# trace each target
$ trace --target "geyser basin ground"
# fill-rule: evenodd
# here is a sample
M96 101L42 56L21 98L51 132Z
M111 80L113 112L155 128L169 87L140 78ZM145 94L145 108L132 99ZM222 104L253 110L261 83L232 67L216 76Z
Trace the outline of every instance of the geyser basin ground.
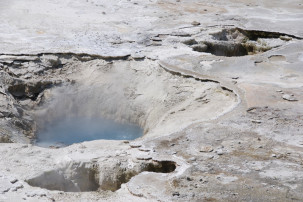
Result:
M303 201L302 167L303 145L303 117L302 64L303 42L294 38L262 38L259 45L272 48L268 51L237 57L216 56L210 49L203 52L193 51L193 46L182 44L183 40L193 39L197 42L211 42L215 49L226 46L225 53L238 53L229 49L229 42L235 45L243 41L222 41L222 29L229 30L233 27L240 27L246 30L255 30L284 33L303 37L302 14L302 0L266 1L233 0L221 1L190 0L186 1L166 0L148 1L64 0L60 1L38 0L2 0L0 4L1 49L0 66L0 141L16 143L0 145L0 201L113 201L138 202L165 201ZM37 106L45 109L45 105L50 99L47 87L73 81L78 87L70 92L79 95L75 104L79 103L82 115L91 113L87 107L90 103L96 113L103 112L107 115L140 125L146 131L144 136L134 141L90 141L56 149L43 148L24 143L34 140L35 119L29 115ZM166 173L140 172L147 165L155 160L176 162L176 172ZM221 88L219 83L208 81L213 79L226 87L237 90L240 103L233 111L222 116L234 103L233 94ZM70 190L60 186L69 181L83 192L65 192ZM104 190L112 190L130 176L134 176L116 192L95 190L100 186ZM57 112L52 117L43 116L46 125L59 116ZM161 60L163 66L174 74L163 71L157 64ZM62 109L69 109L74 103L64 104L61 100ZM191 77L209 78L207 82L197 81ZM192 121L196 124L181 130ZM286 95L297 102L283 99ZM196 44L200 51L206 46ZM65 111L60 108L66 115L76 110ZM136 10L130 18L130 10ZM82 94L81 88L90 95ZM83 180L83 175L92 180ZM53 184L58 191L51 190ZM54 112L53 108L44 114Z
M47 128L59 130L54 125L54 120L62 120L62 117L104 117L110 120L116 120L121 123L134 123L144 129L144 136L153 137L166 135L178 131L194 122L215 118L229 111L238 104L238 100L236 95L233 91L224 89L218 81L209 81L205 82L201 79L184 77L167 71L160 66L157 61L146 59L141 61L129 60L108 61L75 54L46 54L31 59L38 67L45 66L53 61L65 65L51 67L33 78L20 80L11 79L12 83L7 85L12 89L16 86L25 86L19 92L25 95L21 98L13 96L9 98L18 103L20 109L25 110L21 120L17 117L8 121L19 128L23 134L33 142L37 139L37 133ZM40 78L49 85L40 85ZM36 92L35 99L31 99L31 95ZM16 135L17 141L21 142L20 137ZM50 73L54 75L53 79L49 77ZM24 69L23 62L19 69ZM13 132L10 139L15 139ZM97 124L93 124L92 128L96 128ZM7 73L4 77L11 77ZM74 125L69 122L65 125ZM60 142L60 138L54 142Z
M112 120L101 118L74 117L72 118L68 118L55 120L45 128L38 132L36 145L44 147L55 146L61 146L70 145L76 143L101 139L110 140L133 140L143 135L143 130L138 126L133 124L121 123L116 122Z

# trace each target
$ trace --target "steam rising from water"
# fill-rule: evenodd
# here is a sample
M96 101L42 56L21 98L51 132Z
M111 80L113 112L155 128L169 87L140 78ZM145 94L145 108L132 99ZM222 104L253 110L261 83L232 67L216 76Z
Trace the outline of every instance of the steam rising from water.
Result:
M134 124L139 123L137 115L138 111L133 109L125 97L123 89L116 86L113 87L104 85L92 86L71 86L52 89L49 93L45 93L45 102L40 110L36 111L35 115L36 119L38 136L37 140L37 144L41 146L49 146L58 143L62 143L66 145L79 142L99 139L124 140L129 140L134 139L142 135L143 131L139 126Z
M57 145L59 146L64 145L69 145L75 143L100 139L121 140L130 140L138 138L142 135L142 129L136 125L130 124L124 124L118 123L114 121L101 118L88 118L79 117L75 118L72 118L60 120L55 121L38 134L37 145L40 146L45 147Z

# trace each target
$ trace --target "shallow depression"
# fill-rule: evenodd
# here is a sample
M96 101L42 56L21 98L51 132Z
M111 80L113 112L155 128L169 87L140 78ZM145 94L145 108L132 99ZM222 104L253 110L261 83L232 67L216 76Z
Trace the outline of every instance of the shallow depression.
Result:
M137 138L143 135L143 130L138 126L134 124L120 123L113 120L102 118L95 118L77 117L73 117L75 118L58 119L54 121L43 129L38 132L37 136L37 140L36 144L41 147L60 146L65 146L86 141L99 140L97 139L114 140L132 140Z
M246 30L239 28L232 28L230 29L223 29L222 31L211 33L211 40L205 41L197 41L192 38L185 41L183 43L191 47L192 47L193 51L211 53L212 55L230 57L236 57L248 55L252 55L265 52L271 50L272 48L276 48L285 44L293 39L302 39L299 37L282 33L274 32L270 32L254 30Z

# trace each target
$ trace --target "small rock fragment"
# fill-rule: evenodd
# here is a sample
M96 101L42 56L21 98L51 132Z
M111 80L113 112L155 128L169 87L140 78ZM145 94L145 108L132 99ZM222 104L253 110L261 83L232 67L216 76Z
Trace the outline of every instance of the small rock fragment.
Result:
M136 53L131 54L132 58L135 59L144 59L145 57L145 55L141 53L136 52Z
M194 157L192 157L188 160L192 161L196 161L196 158Z
M132 142L129 144L131 148L138 148L142 146L142 144L137 142Z
M4 193L9 191L10 189L11 188L7 188L0 191L2 192L0 193Z
M185 178L188 180L186 181L192 181L194 180L190 177Z
M263 122L260 120L252 120L253 123L258 123L259 124Z
M43 191L36 191L32 192L27 192L26 195L27 197L31 197L40 196L41 197L46 196L46 193Z
M201 52L205 52L208 48L209 47L205 44L199 44L197 45L193 45L192 48L194 51Z
M203 146L200 150L200 152L212 152L213 150L214 149L210 146Z
M17 185L13 186L11 190L13 191L13 192L18 190L19 189L23 188L23 185L21 184L15 184Z
M261 59L256 60L254 63L257 64L262 63L264 61Z
M289 41L292 40L292 37L286 36L280 36L280 39L285 41Z
M294 95L285 94L281 97L285 100L290 101L299 101L294 97L292 96Z
M198 26L202 23L195 21L193 21L191 24L194 26Z
M16 183L18 180L15 178L13 178L9 181L13 184Z
M138 150L140 151L147 152L151 151L151 149L147 148L140 147Z
M219 149L215 152L219 155L223 155L224 153L222 149Z
M137 159L138 160L151 160L152 158L153 157L149 156L145 155L147 156L143 155L142 156L138 156Z
M256 111L256 107L251 107L247 109L247 112L255 112Z

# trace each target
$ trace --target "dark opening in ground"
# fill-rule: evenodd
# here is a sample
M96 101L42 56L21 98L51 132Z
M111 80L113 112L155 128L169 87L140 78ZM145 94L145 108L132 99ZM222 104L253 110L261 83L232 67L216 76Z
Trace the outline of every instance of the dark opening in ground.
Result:
M112 120L101 118L95 118L76 117L72 118L59 119L55 120L44 128L37 132L37 140L36 145L43 147L58 146L60 147L82 142L96 140L100 139L111 140L132 140L137 138L143 135L143 130L138 125L123 123L119 123Z
M154 160L147 162L143 162L140 166L139 171L136 169L120 169L116 172L118 173L115 179L111 177L109 179L111 180L105 181L106 182L100 184L100 188L103 190L108 190L115 191L121 188L121 185L127 183L133 177L144 171L150 172L161 173L170 173L175 171L176 167L176 163L173 161L154 161Z
M238 43L226 42L220 41L222 42L203 42L203 44L196 45L192 47L194 51L210 53L217 56L234 57L255 54L259 52L264 52L268 50L270 50L270 48L264 47L257 47L256 45L247 43Z
M45 82L29 83L21 83L10 86L8 88L9 93L12 94L15 99L19 100L23 99L27 99L36 100L40 93L44 90L53 86L53 83L49 81L43 81Z
M115 191L121 188L122 184L126 183L133 177L144 171L150 172L165 173L170 173L176 170L176 163L172 161L149 161L147 162L143 162L140 164L136 164L140 167L135 167L131 169L120 167L115 166L111 169L107 171L106 169L100 171L99 165L94 165L87 163L72 163L67 166L63 168L49 171L45 172L40 175L30 179L26 181L30 186L44 188L50 190L55 190L67 192L84 192L102 190L106 190ZM106 176L106 180L102 180L100 182L100 175L103 175L102 179Z
M223 29L222 31L211 34L213 40L207 41L197 41L194 39L190 39L182 43L192 47L193 51L210 53L217 56L234 57L257 54L264 52L280 46L289 41L293 39L302 39L295 36L282 33L274 32L270 32L254 30L246 30L239 28L233 28L229 29ZM281 45L276 45L279 40L278 44Z
M148 164L147 170L145 170L151 172L164 173L169 173L175 171L176 167L176 163L172 161L153 161L152 163Z
M235 43L215 43L205 42L205 44L207 47L203 52L205 52L210 53L217 56L224 56L228 57L237 56L241 56L248 55L248 51L246 47L244 45ZM196 49L193 49L199 52L201 52Z
M265 38L268 39L279 38L287 41L293 39L291 38L298 39L303 39L301 38L296 36L283 33L276 32L272 32L257 30L247 30L239 28L232 28L230 29L224 29L221 31L216 33L210 34L212 35L214 39L222 41L229 41L239 39L243 40L242 42L249 40L256 41L259 39Z

